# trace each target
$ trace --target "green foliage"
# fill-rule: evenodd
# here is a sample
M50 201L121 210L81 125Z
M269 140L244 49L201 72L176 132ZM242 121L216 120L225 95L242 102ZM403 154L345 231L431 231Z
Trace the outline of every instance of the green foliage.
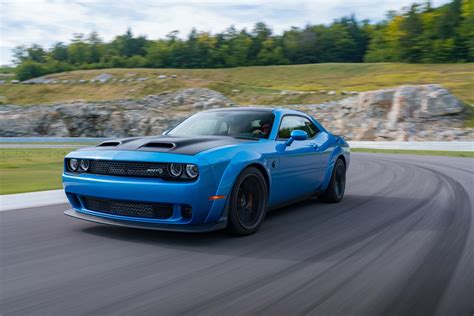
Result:
M36 75L74 69L115 68L214 68L267 65L299 64L337 62L390 62L433 63L474 62L474 0L451 0L453 1L438 8L432 8L429 0L425 5L414 4L400 12L388 12L386 20L371 25L368 20L360 22L353 16L339 19L328 25L308 25L303 28L292 28L279 35L273 34L272 29L262 22L257 23L250 32L231 27L221 33L213 34L193 29L184 40L177 31L171 32L166 39L150 40L143 36L135 36L130 28L122 35L117 36L109 43L103 42L98 33L93 31L90 35L75 34L69 45L60 42L47 49L35 44L30 47L19 46L14 49L14 58L18 66L17 75L22 81Z
M37 77L44 75L46 72L46 68L41 64L37 62L30 60L26 60L20 64L17 68L16 73L18 79L24 81L22 80L26 80L30 78Z
M424 7L415 4L400 14L392 13L387 20L377 25L372 35L365 59L368 62L393 61L397 62L428 63L469 62L474 61L474 0L455 0L434 10L429 4Z

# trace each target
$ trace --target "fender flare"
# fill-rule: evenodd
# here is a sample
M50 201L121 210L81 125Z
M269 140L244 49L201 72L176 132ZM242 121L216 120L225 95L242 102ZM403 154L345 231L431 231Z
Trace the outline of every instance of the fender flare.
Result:
M268 191L269 193L271 189L271 180L269 168L267 167L266 160L259 154L252 152L239 152L234 156L225 169L218 186L216 195L222 195L226 196L225 203L225 207L220 211L213 209L206 218L206 222L217 221L226 221L229 207L230 196L233 187L238 177L243 171L245 169L255 164L259 170L265 172L263 175L267 181Z
M339 146L337 146L332 153L328 160L328 163L325 174L324 179L319 191L325 191L327 188L331 179L332 173L336 162L341 156L344 157L344 160L347 161L344 155L345 153L343 149Z

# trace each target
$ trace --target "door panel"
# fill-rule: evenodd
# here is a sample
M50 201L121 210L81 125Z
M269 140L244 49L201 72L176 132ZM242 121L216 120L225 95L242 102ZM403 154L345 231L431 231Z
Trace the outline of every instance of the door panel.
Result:
M323 179L323 167L326 155L325 147L327 135L325 132L318 133L317 128L307 118L300 116L289 115L282 118L279 135L281 139L277 141L276 149L280 156L280 161L278 170L274 175L274 181L273 183L274 191L271 198L278 203L282 203L289 200L293 200L316 191L321 184ZM303 141L295 141L289 146L285 146L286 139L294 129L304 130L313 138ZM326 134L321 136L318 134Z

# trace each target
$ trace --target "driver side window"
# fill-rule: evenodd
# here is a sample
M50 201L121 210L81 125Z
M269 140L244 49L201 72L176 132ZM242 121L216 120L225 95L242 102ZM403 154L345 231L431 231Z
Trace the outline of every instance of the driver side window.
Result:
M278 134L278 139L287 139L290 137L292 130L302 130L307 132L309 139L313 138L319 131L317 127L308 119L304 117L292 115L288 115L283 117Z

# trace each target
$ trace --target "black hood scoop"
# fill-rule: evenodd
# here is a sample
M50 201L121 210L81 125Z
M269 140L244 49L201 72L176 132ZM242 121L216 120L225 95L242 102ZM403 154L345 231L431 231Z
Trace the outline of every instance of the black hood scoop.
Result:
M102 144L97 145L97 147L115 147L120 145L122 143L119 141L106 141L104 142L100 143Z
M176 144L167 142L158 142L155 141L144 144L139 148L151 148L164 149L169 150L174 148L175 146L176 148Z
M132 138L128 138L113 140L108 140L101 143L96 146L97 147L116 147L121 145L141 138L137 137L130 137Z
M225 136L204 136L184 138L185 137L163 136L153 137L131 138L112 140L106 141L94 147L97 150L125 150L148 151L172 153L188 155L194 155L198 153L209 149L241 143L258 141L258 139L253 139L237 138Z

